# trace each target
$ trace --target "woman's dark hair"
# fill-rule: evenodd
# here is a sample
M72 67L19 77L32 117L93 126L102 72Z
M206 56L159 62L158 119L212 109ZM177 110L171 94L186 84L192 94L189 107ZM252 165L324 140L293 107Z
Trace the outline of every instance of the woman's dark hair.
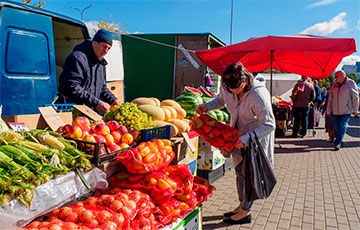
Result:
M222 78L222 83L229 92L231 92L230 89L234 89L239 87L242 82L246 82L246 85L244 89L244 93L250 90L253 82L253 78L254 78L247 70L242 63L238 62L230 65L227 68L223 73Z

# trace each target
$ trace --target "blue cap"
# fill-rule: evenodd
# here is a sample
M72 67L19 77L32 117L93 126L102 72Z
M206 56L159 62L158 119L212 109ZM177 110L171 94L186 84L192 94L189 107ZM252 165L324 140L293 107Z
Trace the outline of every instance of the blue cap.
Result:
M105 30L101 29L97 31L97 32L94 36L92 40L92 41L103 42L104 42L112 46L112 34L109 32Z

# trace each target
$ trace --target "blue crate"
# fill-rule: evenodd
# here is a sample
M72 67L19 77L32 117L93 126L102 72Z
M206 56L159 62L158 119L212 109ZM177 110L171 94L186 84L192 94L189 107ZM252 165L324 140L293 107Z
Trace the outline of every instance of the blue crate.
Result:
M52 106L56 111L57 112L67 112L71 110L75 104L44 104L46 105L42 105L46 107L47 106Z
M156 138L157 139L170 139L170 125L168 125L164 126L150 129L147 129L141 130L141 142L144 142L149 141Z

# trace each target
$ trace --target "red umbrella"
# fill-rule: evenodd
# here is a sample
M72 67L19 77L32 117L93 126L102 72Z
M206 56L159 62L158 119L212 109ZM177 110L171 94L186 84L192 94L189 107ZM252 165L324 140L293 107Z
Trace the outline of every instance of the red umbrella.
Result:
M356 46L354 38L331 38L318 36L302 35L293 35L289 36L271 36L252 38L244 42L239 43L223 47L206 50L197 51L196 54L202 61L206 65L217 74L221 75L228 65L235 62L242 62L249 72L260 72L266 70L273 69L281 71L303 75L313 78L317 78L322 79L330 76L344 57L356 52Z

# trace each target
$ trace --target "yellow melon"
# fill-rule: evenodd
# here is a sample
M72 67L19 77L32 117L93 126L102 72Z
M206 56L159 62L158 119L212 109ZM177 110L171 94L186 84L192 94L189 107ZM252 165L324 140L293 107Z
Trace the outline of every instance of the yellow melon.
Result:
M177 127L173 124L163 121L154 121L155 125L158 127L167 126L165 125L170 125L170 137L173 137L177 135L178 133L178 131Z
M154 105L139 105L138 107L141 111L146 113L150 115L148 116L151 116L153 121L159 120L162 121L165 119L165 114L163 110L158 107Z
M138 97L140 98L136 98L130 102L137 104L138 106L141 105L151 105L156 106L156 105L155 101L149 98L143 97Z
M169 110L171 113L171 118L169 119L176 119L177 115L177 112L173 107L169 106L162 106L159 108L163 108Z
M171 99L167 99L162 101L161 100L160 106L174 106L182 108L181 107L176 101L175 101Z

